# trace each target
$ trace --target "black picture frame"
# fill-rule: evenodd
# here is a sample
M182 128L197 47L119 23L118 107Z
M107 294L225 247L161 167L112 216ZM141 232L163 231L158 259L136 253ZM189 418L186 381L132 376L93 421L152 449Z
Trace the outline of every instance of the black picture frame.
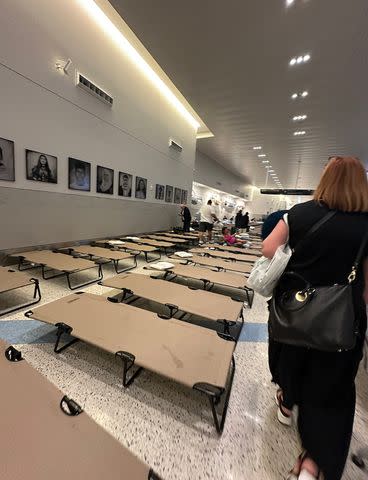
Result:
M165 199L165 186L160 184L156 184L155 199L164 201L163 200Z
M84 161L72 157L68 157L68 187L70 190L85 191L91 192L91 163Z
M180 204L181 202L181 198L182 190L179 188L175 187L174 194L174 203L176 204Z
M165 202L170 203L174 202L173 201L173 186L167 185L166 186L166 191L165 198Z
M114 170L110 168L97 165L96 189L96 192L104 194L113 195L114 191Z
M0 137L0 181L6 181L15 182L15 162L14 145L14 141Z
M135 189L135 198L140 199L146 199L147 193L147 179L139 176L136 176Z
M27 180L34 181L45 183L51 183L56 184L58 183L57 160L56 156L37 151L26 149L26 176Z
M133 183L133 175L130 174L125 172L119 172L118 194L120 196L125 197L127 198L132 197Z

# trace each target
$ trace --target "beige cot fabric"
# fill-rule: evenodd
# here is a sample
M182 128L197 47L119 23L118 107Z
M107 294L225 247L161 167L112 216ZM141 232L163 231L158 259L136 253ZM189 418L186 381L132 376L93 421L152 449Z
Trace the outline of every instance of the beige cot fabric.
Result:
M145 238L143 239L144 238L140 239L138 245L145 244L159 248L170 248L175 246L174 243L170 243L169 241L159 241L152 239ZM166 238L166 240L169 240L169 238Z
M187 240L180 239L171 237L165 237L163 234L162 236L158 235L147 235L148 238L159 241L170 241L171 243L178 244L183 244L187 243Z
M197 254L206 254L212 256L210 257L218 258L235 261L240 262L246 262L251 263L256 261L255 256L250 254L237 254L229 252L223 251L219 251L206 248L199 247L197 248L193 248L189 250L190 253Z
M1 454L0 469L0 478L13 480L101 480L107 476L112 480L148 480L149 468L96 423L84 412L74 417L69 417L62 412L59 405L64 394L25 361L11 362L6 359L4 353L6 345L0 341L0 377L3 388L2 392L0 416L0 450Z
M119 247L122 248L126 248L130 250L134 250L144 252L150 253L151 252L156 252L157 250L157 248L152 246L139 244L138 243L136 244L132 242L123 242L125 243Z
M31 281L29 276L24 273L20 272L14 270L9 267L0 267L0 292L4 292L15 289L23 287L30 285L35 285Z
M195 315L201 316L213 320L224 319L230 321L237 321L243 304L233 300L229 297L201 290L192 290L186 286L173 283L158 279L153 279L146 275L137 274L131 273L112 277L104 281L101 285L113 288L131 290L133 294L162 304L171 304L177 306L179 310Z
M84 259L74 258L69 255L60 253L55 253L48 250L43 250L39 251L29 251L20 253L13 256L21 256L31 263L47 265L49 267L53 269L61 271L72 272L80 270L84 270L96 266L96 264L92 261Z
M239 262L227 261L220 259L208 257L194 255L190 260L192 262L196 264L201 265L208 267L212 267L219 268L226 270L234 271L245 274L249 274L252 269L252 263Z
M209 281L209 282L234 288L242 288L246 287L246 279L244 276L233 273L226 272L220 271L214 271L207 268L199 267L188 265L177 264L171 269L168 270L179 276L195 279Z
M196 239L196 237L192 237L184 235L171 233L168 233L164 232L166 233L162 233L158 234L161 236L164 235L165 237L182 239L182 240L189 241L195 239Z
M78 246L72 247L74 251L81 254L85 254L92 255L96 257L105 258L113 260L123 260L127 259L132 258L133 255L129 253L125 253L118 251L110 250L106 248L83 245L84 246Z
M114 354L120 350L133 354L136 359L136 364L191 387L198 382L206 382L221 388L225 387L235 342L225 340L219 337L215 331L173 319L167 320L160 319L155 313L121 303L113 303L98 295L84 293L67 296L34 309L31 318L52 324L63 322L73 328L72 335Z
M243 255L261 256L261 252L258 252L255 250L252 251L246 248L225 245L213 244L204 244L200 246L202 247L200 248L214 248L217 250L226 251L232 253L245 254Z

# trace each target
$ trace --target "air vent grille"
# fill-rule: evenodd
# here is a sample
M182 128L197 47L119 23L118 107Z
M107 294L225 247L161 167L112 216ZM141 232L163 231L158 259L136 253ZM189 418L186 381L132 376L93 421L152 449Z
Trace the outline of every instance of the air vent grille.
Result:
M181 152L183 149L183 147L178 143L172 139L170 139L169 142L169 147L179 152Z
M78 72L77 75L77 86L98 98L105 103L111 106L113 105L113 98L109 95L103 90L84 76Z

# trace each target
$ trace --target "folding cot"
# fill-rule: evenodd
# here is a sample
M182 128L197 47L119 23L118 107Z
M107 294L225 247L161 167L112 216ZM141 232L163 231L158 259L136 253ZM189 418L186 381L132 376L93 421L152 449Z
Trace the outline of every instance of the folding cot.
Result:
M60 353L77 341L82 340L111 353L121 359L123 367L123 387L131 385L141 372L146 368L205 394L209 400L216 429L220 434L224 427L235 370L235 361L233 357L235 343L232 336L175 319L162 319L155 313L122 303L112 303L102 296L78 292L36 308L26 313L27 317L55 325L58 329L54 351ZM72 334L75 338L62 346L59 345L64 334ZM223 398L224 402L220 412L217 407ZM132 374L134 367L138 367Z
M41 267L42 273L42 277L46 280L58 277L64 275L66 276L69 288L73 290L96 282L102 280L103 276L101 263L93 262L89 260L78 258L74 258L69 255L61 253L57 253L47 250L34 250L11 255L13 257L19 257L18 270L24 270ZM98 272L98 277L92 280L72 286L71 281L71 277L92 268L96 268ZM46 276L47 273L55 270L60 272Z
M101 240L95 241L95 245L103 245L108 248L111 247L115 247L127 251L138 252L138 254L144 254L146 262L150 263L151 262L159 260L161 258L161 254L157 247L135 243L127 241L117 240L110 240L104 239L106 240ZM153 253L159 255L153 258L148 259L148 254Z
M164 236L169 238L185 240L187 242L194 244L198 243L199 239L197 236L191 236L183 234L179 234L171 233L163 232L165 233L159 233L160 236Z
M203 255L207 255L211 257L220 258L233 261L239 262L243 262L254 263L256 260L255 256L250 254L235 254L230 252L224 251L220 251L207 248L197 247L198 248L193 248L189 250L190 253Z
M29 302L26 302L16 306L0 310L0 316L10 313L19 309L28 307L37 303L41 300L41 293L38 279L31 278L24 273L16 271L8 267L0 267L0 296L3 297L3 295L16 290L21 290L25 288L30 286L34 287L33 292L33 300Z
M254 290L246 286L246 278L243 276L236 273L232 273L221 271L214 271L207 268L198 267L190 265L184 265L180 263L164 272L163 279L171 281L178 277L183 277L189 279L201 280L204 289L210 291L216 285L220 285L245 291L249 307L252 307L254 296Z
M112 479L139 480L159 480L158 476L141 461L89 417L76 402L65 395L24 360L21 352L0 342L0 376L4 391L1 401L0 424L0 449L1 453L0 478L15 480L88 480L99 480L107 475Z
M174 283L167 282L156 277L134 273L111 277L100 284L112 288L122 290L122 294L118 300L130 303L137 298L144 298L163 305L167 308L168 313L167 318L172 318L180 312L179 319L185 318L187 314L199 316L214 321L223 325L224 332L230 334L230 327L236 324L238 318L243 321L242 302L222 295L201 290L193 289L189 287Z
M244 274L249 274L252 269L252 264L244 262L238 262L223 260L221 259L202 256L193 255L193 257L187 259L187 263L191 263L209 267L215 268L220 271L221 270L228 271L226 270L238 272Z
M185 244L189 242L189 240L179 239L180 238L167 237L163 235L158 235L152 234L154 235L147 235L146 237L153 240L162 241L164 242L169 241L170 243L177 244Z
M244 254L248 255L257 256L255 257L261 256L261 253L254 250L251 250L247 248L238 247L225 245L215 244L203 244L202 243L201 248L214 248L217 250L225 251L231 253Z
M162 249L166 254L169 248L170 249L175 248L175 244L168 241L159 241L152 239L144 238L140 238L140 239L136 241L139 245L143 244L155 247ZM124 238L121 239L124 241ZM169 240L168 237L167 240Z
M118 274L131 269L137 267L137 259L138 253L125 253L105 248L86 245L81 246L76 246L72 247L73 252L83 255L88 255L91 261L94 257L106 259L113 263L115 270ZM133 266L125 267L119 270L119 262L124 261L129 259L133 259Z

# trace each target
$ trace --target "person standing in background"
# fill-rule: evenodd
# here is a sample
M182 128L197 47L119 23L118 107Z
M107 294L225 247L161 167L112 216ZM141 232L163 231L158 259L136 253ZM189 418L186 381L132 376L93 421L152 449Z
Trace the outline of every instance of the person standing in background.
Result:
M208 240L211 241L212 239L212 235L213 225L214 221L219 221L216 215L212 206L212 200L208 200L207 204L203 206L200 210L200 215L201 217L199 227L199 243L203 243L204 234L208 231Z
M181 206L181 210L180 214L182 218L183 224L183 232L188 232L190 231L191 215L190 211L186 204L182 204Z
M235 229L237 230L241 228L240 226L241 224L242 213L242 209L239 209L239 210L236 215L235 218Z
M240 229L246 231L244 232L249 232L249 214L247 211L245 214L241 216L240 221Z

